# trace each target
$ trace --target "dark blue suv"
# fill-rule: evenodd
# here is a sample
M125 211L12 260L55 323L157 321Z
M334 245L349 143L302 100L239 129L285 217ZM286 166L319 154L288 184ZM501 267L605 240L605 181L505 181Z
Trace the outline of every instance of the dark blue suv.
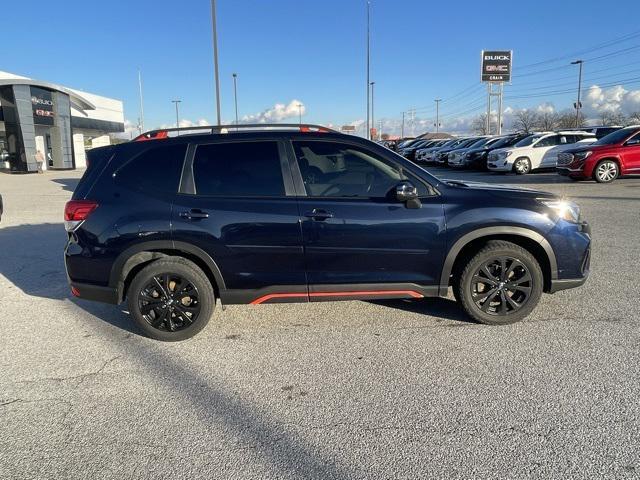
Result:
M217 300L224 304L251 304L359 299L419 298L447 295L449 286L468 315L485 324L508 324L528 316L544 293L583 285L589 272L590 232L576 204L545 192L438 179L388 149L366 140L314 126L264 125L150 132L129 143L90 150L87 169L65 209L65 225L69 235L64 257L72 292L76 297L118 304L126 300L132 318L148 336L162 340L180 340L193 336L207 324Z

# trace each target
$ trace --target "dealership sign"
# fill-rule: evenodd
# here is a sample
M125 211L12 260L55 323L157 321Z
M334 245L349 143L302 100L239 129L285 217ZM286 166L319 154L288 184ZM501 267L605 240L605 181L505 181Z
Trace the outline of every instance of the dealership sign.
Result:
M512 62L512 51L489 51L483 50L481 56L481 82L511 82Z
M54 125L54 104L52 92L48 90L39 87L31 86L30 89L32 106L35 124L46 125Z

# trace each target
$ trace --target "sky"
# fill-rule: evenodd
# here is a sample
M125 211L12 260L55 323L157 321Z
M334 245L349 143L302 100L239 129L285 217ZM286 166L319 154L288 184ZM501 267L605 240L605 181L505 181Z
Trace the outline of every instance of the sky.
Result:
M371 0L371 81L375 81L374 120L383 120L383 130L399 129L402 112L416 108L414 128L423 130L434 123L434 98L443 98L440 110L443 129L464 130L474 117L486 110L486 91L479 78L481 49L514 50L513 84L505 86L505 109L508 113L522 108L561 111L571 107L576 95L577 67L568 63L576 58L584 59L583 107L590 116L604 110L640 111L640 25L637 20L637 0L620 0L608 8L600 1L479 2L475 1L439 2L424 0ZM55 83L122 100L128 127L137 125L139 115L138 68L143 76L145 128L175 125L174 99L180 99L180 118L183 125L216 121L210 0L113 0L106 2L28 0L6 2L2 10L4 47L0 56L0 70ZM366 0L217 0L219 59L223 123L235 121L232 73L238 74L238 108L241 121L297 121L301 109L304 122L339 126L345 124L361 125L366 117Z

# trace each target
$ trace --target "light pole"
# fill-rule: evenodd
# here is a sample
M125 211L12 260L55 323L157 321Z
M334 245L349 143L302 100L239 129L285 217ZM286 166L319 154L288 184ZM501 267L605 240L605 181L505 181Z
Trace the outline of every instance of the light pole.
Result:
M375 127L374 114L374 88L375 82L371 81L373 82L370 82L371 92L371 125ZM369 139L373 140L375 139L371 138Z
M175 104L176 118L176 127L179 128L179 103L181 103L181 100L177 99L170 101Z
M232 74L234 86L234 94L235 114L235 122L237 126L238 124L238 112L237 91L237 72Z
M144 132L144 114L143 103L142 84L141 71L142 70L138 69L138 74L139 92L140 114L139 123L141 134L143 130Z
M440 127L439 120L439 104L441 101L441 99L435 99L436 107L436 121L435 125L436 129L436 133L439 132L439 125Z
M403 110L402 115L401 133L401 138L404 138L404 134L405 118L405 113Z
M212 28L213 39L214 61L214 66L216 98L217 126L221 125L220 91L218 60L217 30L216 15L216 0L211 0L211 6Z
M297 105L299 112L299 124L302 125L302 106L304 106L300 103L297 104Z
M577 129L579 126L579 121L581 104L580 100L581 96L581 84L582 74L583 60L577 60L570 63L573 65L579 65L579 73L578 86L577 101L575 105L576 111L576 123L575 125Z
M367 99L366 138L370 139L370 123L369 100L369 94L370 72L370 0L367 0L367 6L366 19L367 23L366 32L366 77Z

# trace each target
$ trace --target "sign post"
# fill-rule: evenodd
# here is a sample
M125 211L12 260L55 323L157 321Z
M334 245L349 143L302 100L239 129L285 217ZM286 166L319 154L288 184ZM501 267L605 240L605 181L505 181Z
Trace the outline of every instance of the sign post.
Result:
M486 126L487 134L491 134L491 100L492 96L498 96L497 134L500 135L502 130L502 117L503 87L505 82L510 82L512 73L512 63L513 51L482 50L481 55L481 81L487 83L487 91L488 95L487 102L487 113ZM494 88L494 85L498 86L497 92Z

